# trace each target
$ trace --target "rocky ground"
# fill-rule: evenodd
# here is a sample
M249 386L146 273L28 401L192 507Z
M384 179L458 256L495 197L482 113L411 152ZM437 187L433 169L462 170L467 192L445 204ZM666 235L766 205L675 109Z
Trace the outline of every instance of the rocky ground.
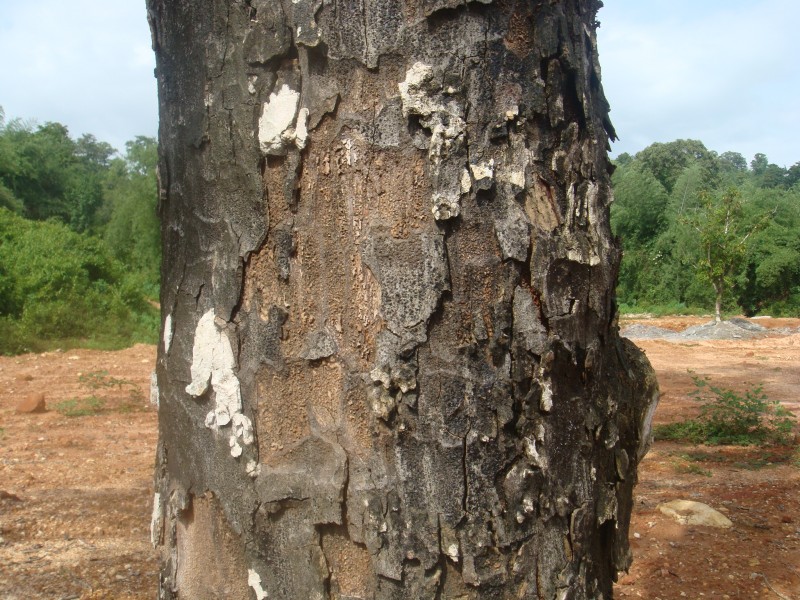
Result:
M147 399L155 347L139 346L120 352L72 351L0 358L0 599L154 599L157 563L148 539L152 497L151 473L156 436L156 414ZM667 600L685 598L753 598L800 599L800 456L791 449L705 447L657 441L642 465L631 532L636 562L615 588L617 597ZM724 331L704 326L708 318L640 318L621 322L623 328L647 353L656 368L663 394L655 422L664 424L696 413L697 405L688 395L694 387L689 369L722 386L740 390L750 384L762 384L768 395L800 414L800 319L762 319L736 323ZM682 524L657 510L660 504L677 499L703 502L727 516L733 525L727 529ZM34 404L43 393L47 412L18 414L15 407L26 398ZM701 326L682 335L674 334L692 326Z

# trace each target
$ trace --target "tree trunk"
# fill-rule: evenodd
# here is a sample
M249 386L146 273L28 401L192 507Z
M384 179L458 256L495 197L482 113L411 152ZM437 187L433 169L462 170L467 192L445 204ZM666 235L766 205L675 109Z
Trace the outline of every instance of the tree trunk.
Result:
M153 539L161 550L160 598L243 599L611 598L615 575L631 562L627 534L637 464L646 449L658 387L645 357L616 332L614 292L619 254L609 229L608 122L595 45L597 1L331 0L148 0L160 95L160 208L163 225L162 307L164 318L157 370L160 405Z
M721 320L722 299L723 293L724 283L714 283L713 286L715 293L715 323L719 324Z

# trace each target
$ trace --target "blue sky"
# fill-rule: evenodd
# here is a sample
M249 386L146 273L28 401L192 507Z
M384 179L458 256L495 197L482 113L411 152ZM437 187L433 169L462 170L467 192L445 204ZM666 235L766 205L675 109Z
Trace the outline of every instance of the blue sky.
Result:
M796 30L800 18L800 3L796 0L605 0L605 6L600 12L599 47L603 84L612 108L611 116L621 140L613 145L613 154L624 152L634 153L655 141L665 142L681 138L700 139L711 149L721 153L728 150L739 152L749 161L756 152L763 152L774 163L789 167L800 159L800 36Z
M612 156L622 152L634 153L655 141L667 142L681 137L699 139L716 152L739 151L749 160L759 151L781 166L789 166L800 160L800 36L795 29L800 20L800 2L793 0L606 0L600 15L599 47L605 90L612 107L612 119L621 139L613 145ZM0 0L0 103L8 116L67 124L74 138L88 132L120 149L137 134L155 136L157 129L156 88L144 0Z
M144 0L0 0L0 102L8 118L34 119L38 122L56 121L67 125L73 138L88 132L122 150L125 142L139 135L155 136L157 132L157 101L156 82L153 76L154 62Z

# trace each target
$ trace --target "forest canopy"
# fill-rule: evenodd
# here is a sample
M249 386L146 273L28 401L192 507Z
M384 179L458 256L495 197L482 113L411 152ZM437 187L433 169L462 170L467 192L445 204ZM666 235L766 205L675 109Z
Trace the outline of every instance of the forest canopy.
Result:
M622 241L623 255L617 292L622 311L707 312L714 308L718 286L722 289L723 310L746 314L797 315L800 310L800 161L787 169L771 163L763 153L756 154L750 162L737 152L715 153L696 140L677 140L669 143L655 143L634 155L622 154L615 161L616 169L612 179L615 197L612 207L612 228Z
M157 211L157 141L144 135L127 142L123 153L88 133L74 140L65 125L52 122L41 124L6 118L0 107L0 354L79 344L119 347L139 341L156 341L158 326L158 300L161 245ZM720 286L722 307L729 312L796 316L800 311L800 161L787 169L771 163L763 153L756 154L749 162L738 152L712 152L696 139L653 144L634 155L622 154L615 161L612 226L624 249L617 292L622 312L712 312Z
M157 195L156 171L157 145L153 138L139 136L127 143L123 154L88 133L74 140L63 124L50 122L40 125L15 119L7 120L0 107L0 354L79 344L117 347L157 339L160 256L160 233L156 211Z

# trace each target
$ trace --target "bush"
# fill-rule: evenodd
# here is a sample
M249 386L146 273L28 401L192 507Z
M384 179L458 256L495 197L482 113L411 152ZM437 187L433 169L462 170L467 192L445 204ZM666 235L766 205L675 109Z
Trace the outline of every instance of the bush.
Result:
M0 349L0 353L9 354L39 350L54 345L74 345L77 340L98 342L107 347L121 347L139 341L154 342L157 336L158 312L147 301L134 278L115 260L102 240L76 233L61 223L29 221L0 207Z
M692 375L696 388L691 395L702 404L700 415L696 418L657 427L655 433L657 438L710 444L733 445L749 445L788 444L793 441L794 415L777 401L768 399L761 385L748 387L742 395L732 390L710 384L709 379Z

